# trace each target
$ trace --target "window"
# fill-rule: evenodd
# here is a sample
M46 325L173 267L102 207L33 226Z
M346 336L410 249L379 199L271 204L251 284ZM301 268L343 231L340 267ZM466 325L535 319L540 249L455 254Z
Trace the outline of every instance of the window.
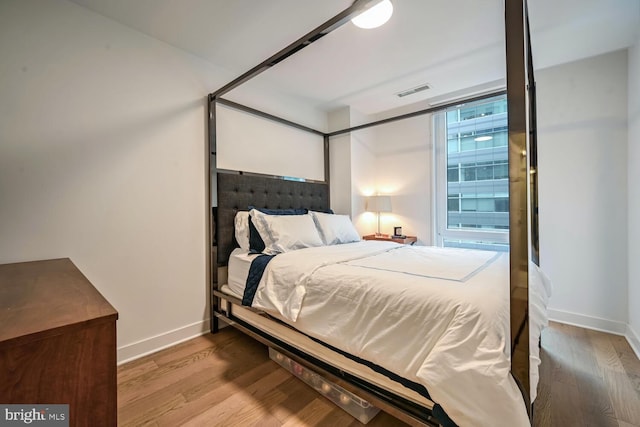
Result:
M463 105L435 115L434 119L436 159L436 212L437 244L445 246L497 250L508 250L509 207L508 196L508 136L506 95Z

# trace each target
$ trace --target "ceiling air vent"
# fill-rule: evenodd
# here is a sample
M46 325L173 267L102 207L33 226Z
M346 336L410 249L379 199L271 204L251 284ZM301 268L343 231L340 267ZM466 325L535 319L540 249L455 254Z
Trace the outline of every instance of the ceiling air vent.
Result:
M432 87L427 83L398 93L395 94L400 98L402 98L406 96L410 95L426 90L430 89Z

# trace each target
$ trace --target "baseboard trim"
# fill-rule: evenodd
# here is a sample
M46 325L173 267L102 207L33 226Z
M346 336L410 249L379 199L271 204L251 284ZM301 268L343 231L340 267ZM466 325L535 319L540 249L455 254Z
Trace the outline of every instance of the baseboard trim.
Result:
M117 349L117 354L118 366L123 364L191 339L205 334L210 331L210 320L206 319L164 333L129 344L122 346Z
M638 358L640 359L640 335L635 332L631 326L632 325L627 325L627 329L626 332L625 337Z
M117 348L117 354L118 366L126 363L210 332L210 323L208 318L167 332ZM561 323L614 334L624 336L629 343L636 355L640 358L640 338L630 325L620 322L558 310L548 309L549 320Z
M558 310L548 309L549 320L580 327L605 332L617 335L626 336L628 325L623 322L616 321L569 312Z

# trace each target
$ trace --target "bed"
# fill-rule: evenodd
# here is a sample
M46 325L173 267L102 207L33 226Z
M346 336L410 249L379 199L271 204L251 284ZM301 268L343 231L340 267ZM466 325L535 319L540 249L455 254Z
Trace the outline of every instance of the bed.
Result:
M412 416L443 425L525 425L528 421L526 408L518 387L511 377L508 350L509 324L508 257L506 253L460 249L401 245L391 242L361 241L356 234L328 245L325 238L309 247L286 251L272 257L249 252L248 242L237 244L241 240L237 217L249 206L294 210L315 200L315 209L322 210L320 184L282 181L276 178L227 173L218 175L219 200L218 217L227 219L227 225L220 224L220 260L228 265L226 283L214 294L221 298L219 316L256 335L269 345L290 353L289 345L323 357L321 361L337 366L337 377L346 372L370 383L369 397L379 405L386 397L391 403L402 397ZM531 316L533 348L546 321L545 308L550 285L532 262L531 267ZM254 296L247 297L248 278L257 257L268 257L269 262L254 280ZM531 355L533 399L537 383L538 354L535 350ZM295 201L292 194L304 194L304 185L312 187L307 196ZM395 396L383 396L375 387L391 390ZM285 193L290 204L271 196ZM293 217L274 215L291 229L286 220ZM303 343L291 336L302 335ZM328 218L332 214L312 214Z
M353 131L354 127L330 134L319 132L222 98L225 94L260 72L305 47L350 16L364 2L356 1L353 6L209 96L211 194L210 237L212 251L210 277L212 333L217 333L220 319L323 375L393 415L412 424L453 426L528 425L537 382L537 346L540 330L545 324L544 307L549 292L543 276L530 261L529 250L537 257L536 202L528 197L535 194L535 145L529 144L526 114L528 100L525 94L523 7L515 2L507 3L507 63L509 107L510 254L450 251L433 248L405 247L383 242L343 242L339 245L318 245L280 253L271 259L257 281L253 298L246 297L247 281L255 256L236 249L239 240L234 227L237 213L252 208L301 211L322 212L329 210L329 139ZM220 104L321 135L324 139L324 181L291 180L286 177L217 168L216 106ZM435 110L431 109L394 118L398 120ZM347 284L355 283L365 286L359 290ZM296 274L296 265L305 265Z

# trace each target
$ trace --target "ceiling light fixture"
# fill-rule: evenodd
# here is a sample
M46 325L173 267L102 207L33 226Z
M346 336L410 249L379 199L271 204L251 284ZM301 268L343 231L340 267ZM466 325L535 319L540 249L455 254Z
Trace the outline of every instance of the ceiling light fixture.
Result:
M388 21L393 13L393 6L390 0L384 0L368 9L352 19L353 24L360 28L367 29L377 28Z

